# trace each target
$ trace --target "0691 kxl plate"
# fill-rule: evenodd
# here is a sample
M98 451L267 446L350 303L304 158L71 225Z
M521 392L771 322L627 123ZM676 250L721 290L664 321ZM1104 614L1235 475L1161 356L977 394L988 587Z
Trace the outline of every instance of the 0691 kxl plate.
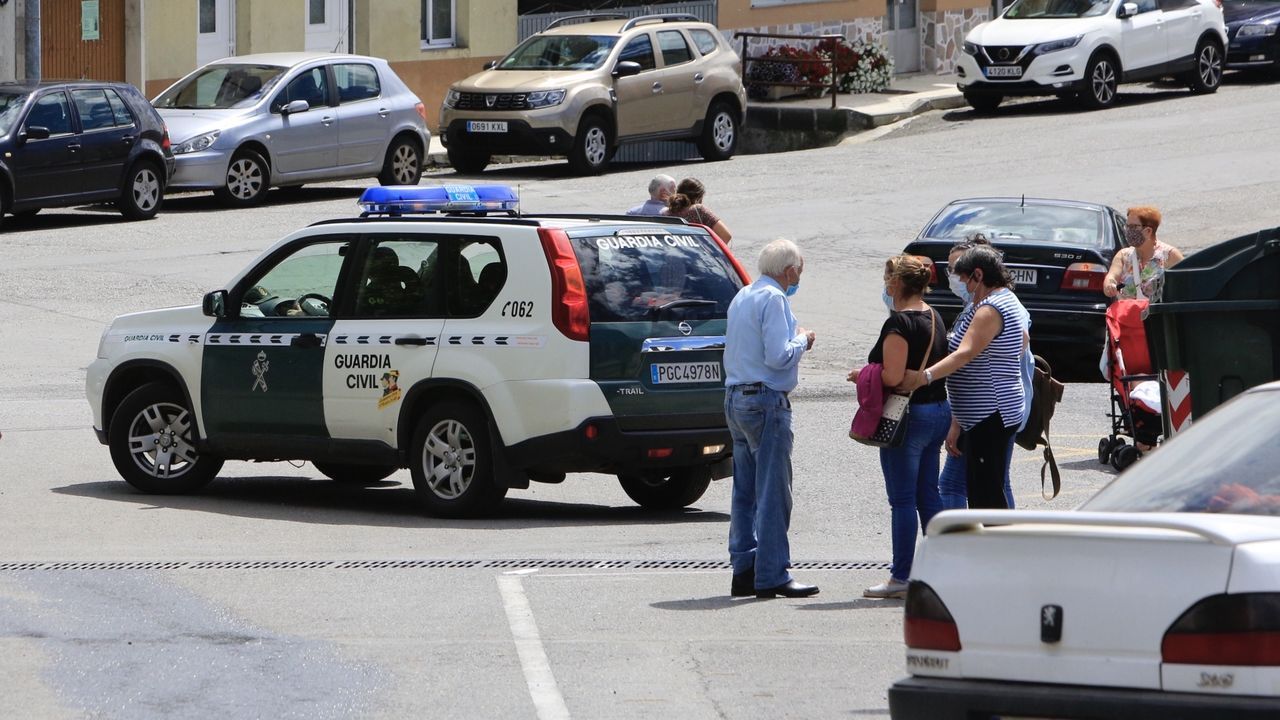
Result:
M508 131L508 123L505 121L467 121L466 128L467 132L480 133L504 133Z
M990 78L998 77L1005 78L1017 78L1022 76L1022 68L1019 66L992 66L985 69L986 76Z
M651 382L656 385L665 384L722 382L721 364L717 361L707 361L705 362L670 363L655 363L650 366L651 376Z

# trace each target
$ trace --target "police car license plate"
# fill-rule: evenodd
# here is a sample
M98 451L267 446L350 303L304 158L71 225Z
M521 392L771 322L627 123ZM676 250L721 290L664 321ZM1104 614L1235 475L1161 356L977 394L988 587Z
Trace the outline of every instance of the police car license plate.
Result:
M467 132L480 133L504 133L508 131L508 123L504 121L467 121L466 126Z
M1017 78L1022 76L1022 68L1019 66L993 66L985 69L986 76L990 78L994 77L1011 78Z
M708 362L674 363L655 363L650 366L651 374L651 380L653 384L667 384L721 382L722 378L720 362L710 361Z
M1035 269L1015 268L1009 268L1011 274L1015 284L1020 285L1035 285L1037 282L1037 272Z

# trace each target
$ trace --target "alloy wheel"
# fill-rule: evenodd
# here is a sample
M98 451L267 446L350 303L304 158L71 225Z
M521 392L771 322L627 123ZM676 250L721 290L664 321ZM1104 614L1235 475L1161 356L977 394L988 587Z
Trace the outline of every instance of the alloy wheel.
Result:
M263 175L262 168L255 162L247 158L240 158L233 161L228 171L227 178L227 190L236 198L242 200L248 200L253 198L261 191L263 183Z
M589 129L584 142L584 157L591 166L599 166L605 162L608 149L608 139L604 128L594 126Z
M429 432L424 445L421 461L428 485L434 494L443 499L456 499L465 493L474 478L477 460L475 443L470 433L464 425L456 420L446 419L437 423Z
M720 151L727 152L733 148L735 139L735 129L733 119L728 112L721 112L717 114L713 122L713 142Z
M147 167L140 170L134 177L132 188L133 200L138 209L144 212L148 212L155 208L159 201L161 193L160 181L155 173L151 168Z
M1117 79L1114 68L1108 60L1102 60L1095 65L1091 78L1091 90L1096 101L1101 105L1108 105L1115 96Z
M415 184L419 175L418 158L415 149L407 144L402 144L395 149L392 156L392 172L397 184Z
M1206 88L1215 88L1220 84L1223 71L1221 56L1216 45L1208 42L1202 49L1198 57L1198 64L1197 69L1202 85Z
M130 455L137 467L149 476L162 479L179 478L192 469L199 457L192 441L192 418L185 408L171 403L156 403L146 407L135 417L130 426L128 442Z

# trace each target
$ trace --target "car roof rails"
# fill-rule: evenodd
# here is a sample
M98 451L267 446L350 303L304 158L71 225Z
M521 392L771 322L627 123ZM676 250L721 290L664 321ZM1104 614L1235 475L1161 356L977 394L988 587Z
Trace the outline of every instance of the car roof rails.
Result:
M689 225L683 218L676 216L633 215L610 213L531 213L528 217L543 219L563 219L618 222L640 225L644 224Z
M622 33L643 23L688 22L703 22L702 18L686 13L674 13L670 14L658 14L641 16L630 19L621 29Z
M597 14L584 14L568 16L552 21L544 30L548 30L568 24L575 21L585 22L626 19L628 15L621 13L601 13Z

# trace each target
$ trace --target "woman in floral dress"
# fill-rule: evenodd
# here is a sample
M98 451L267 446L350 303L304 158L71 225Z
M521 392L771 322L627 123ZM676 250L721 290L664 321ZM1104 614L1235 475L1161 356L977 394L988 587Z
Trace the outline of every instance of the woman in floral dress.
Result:
M1159 301L1163 289L1164 271L1182 260L1184 255L1176 248L1157 239L1157 231L1161 222L1161 213L1154 206L1139 206L1128 209L1125 233L1128 246L1116 253L1103 284L1104 294L1112 298L1133 299L1140 297L1153 301ZM1135 264L1138 272L1135 277Z

